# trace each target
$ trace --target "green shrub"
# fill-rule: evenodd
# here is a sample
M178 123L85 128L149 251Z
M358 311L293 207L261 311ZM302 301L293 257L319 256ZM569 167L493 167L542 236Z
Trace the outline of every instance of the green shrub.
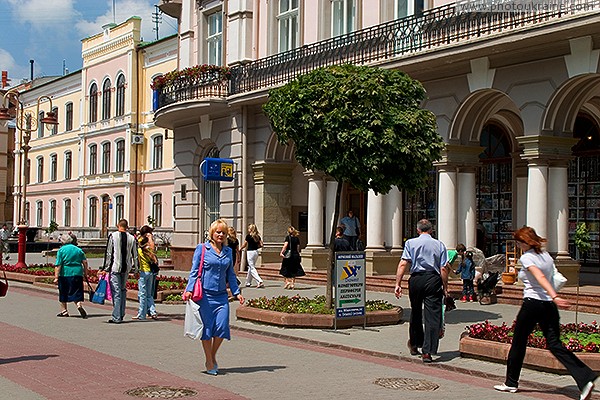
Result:
M272 298L262 297L254 299L250 299L246 301L246 306L274 311L289 313L327 314L333 314L334 309L327 309L325 303L325 295L318 295L311 299L297 295L292 297L284 296L280 296ZM390 310L396 307L389 302L382 300L367 300L366 305L366 312L375 311Z

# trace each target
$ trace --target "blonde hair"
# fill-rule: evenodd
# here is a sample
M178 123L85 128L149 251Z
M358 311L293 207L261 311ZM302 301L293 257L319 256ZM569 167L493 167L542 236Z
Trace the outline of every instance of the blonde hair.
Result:
M287 231L289 236L297 236L299 235L299 231L294 228L293 226L289 226Z
M213 235L218 228L221 227L221 230L225 233L223 245L225 246L227 245L227 241L228 225L225 221L221 219L218 219L211 223L211 224L208 231L209 237L209 241L214 244Z
M261 239L259 232L255 224L249 224L248 227L248 234L258 243Z

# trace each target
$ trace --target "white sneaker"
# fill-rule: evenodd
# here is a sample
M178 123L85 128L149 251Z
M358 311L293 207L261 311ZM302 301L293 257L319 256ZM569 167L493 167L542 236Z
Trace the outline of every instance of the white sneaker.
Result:
M593 390L595 386L593 381L589 381L584 387L581 392L580 399L581 400L587 400L591 397L592 393Z
M516 393L518 389L517 387L513 387L505 385L506 384L502 384L500 385L495 385L494 388L496 390L504 392Z

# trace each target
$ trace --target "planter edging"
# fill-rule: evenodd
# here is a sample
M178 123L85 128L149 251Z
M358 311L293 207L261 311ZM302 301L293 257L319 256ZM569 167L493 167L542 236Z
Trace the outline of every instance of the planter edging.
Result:
M467 357L487 360L505 364L508 354L510 348L510 344L472 338L465 334L460 340L459 350L462 357ZM553 356L549 350L527 347L524 365L532 369L561 374L569 374L561 363ZM587 365L595 372L600 372L600 353L594 353L576 352L577 357Z
M334 328L334 316L327 314L300 314L286 313L262 309L246 306L241 306L236 309L236 317L239 319L248 320L273 325L291 328ZM402 318L403 310L400 306L391 310L367 312L367 326L376 326L398 324ZM346 328L363 324L363 317L338 319L337 324L337 328Z

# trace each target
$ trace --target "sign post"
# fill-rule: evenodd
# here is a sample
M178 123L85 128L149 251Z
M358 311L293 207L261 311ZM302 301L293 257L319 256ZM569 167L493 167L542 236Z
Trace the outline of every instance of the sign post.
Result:
M206 158L201 162L200 168L203 178L208 181L233 181L234 163L232 159L216 158Z
M364 319L364 327L366 327L366 313L365 309L366 297L365 272L365 252L335 252L335 312L334 329L337 330L337 319L362 316Z

